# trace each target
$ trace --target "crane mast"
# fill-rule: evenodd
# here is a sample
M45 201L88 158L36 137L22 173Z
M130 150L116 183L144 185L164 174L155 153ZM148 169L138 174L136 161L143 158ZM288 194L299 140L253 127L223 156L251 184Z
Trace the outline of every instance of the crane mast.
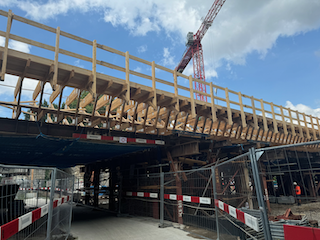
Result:
M182 58L175 70L182 73L190 61L193 58L193 68L194 78L196 78L205 81L205 73L204 66L203 51L201 41L209 28L211 27L213 21L222 7L226 0L215 0L213 4L208 12L196 34L189 32L187 35L187 40L186 44L187 48L184 53ZM206 85L201 83L195 82L195 89L202 92L206 92ZM204 98L204 96L200 94L196 93L197 100L198 99L207 101L207 97Z

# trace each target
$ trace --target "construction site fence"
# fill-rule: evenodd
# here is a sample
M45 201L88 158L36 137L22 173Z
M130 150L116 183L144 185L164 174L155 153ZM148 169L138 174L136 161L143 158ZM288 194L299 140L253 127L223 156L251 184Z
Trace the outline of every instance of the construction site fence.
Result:
M55 168L36 167L0 165L0 177L1 181L0 188L1 193L0 198L0 240L11 239L48 239L67 239L70 233L72 210L72 203L74 180L73 176L65 172Z
M120 212L143 216L152 217L159 220L159 226L163 227L174 223L184 227L187 231L193 228L199 228L207 231L206 237L210 239L285 239L284 228L285 224L292 225L293 220L286 220L283 225L276 216L278 209L285 209L298 204L308 203L319 199L320 178L320 141L256 149L252 148L247 152L231 159L221 159L205 167L184 171L178 171L154 173L147 173L122 179L122 198L120 202ZM309 227L311 226L306 218L302 218L298 225ZM297 194L295 190L296 186L300 186L301 194ZM178 165L171 169L180 169ZM277 226L277 231L274 231L275 226Z
M249 153L235 159L213 165L205 168L195 169L187 171L181 171L152 174L145 174L123 179L123 191L121 203L121 213L128 213L132 215L151 217L159 220L159 227L163 227L178 224L186 230L191 232L195 229L200 229L205 230L205 237L212 239L264 239L264 229L262 221L262 212L266 212L266 207L262 204L259 205L256 189L261 189L260 184L254 180ZM263 199L262 192L259 200Z

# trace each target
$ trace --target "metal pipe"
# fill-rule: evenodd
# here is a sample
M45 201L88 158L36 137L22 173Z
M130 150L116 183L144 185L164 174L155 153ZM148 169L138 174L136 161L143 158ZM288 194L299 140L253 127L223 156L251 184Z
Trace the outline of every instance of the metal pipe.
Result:
M251 163L252 167L252 171L255 184L255 186L259 208L261 212L261 217L262 219L264 236L266 240L272 240L270 228L266 209L263 197L262 188L260 177L257 164L256 153L254 148L250 148L249 150Z
M263 151L278 149L290 148L291 147L296 147L308 145L313 145L320 144L320 140L316 141L308 142L293 144L285 145L276 146L272 147L268 147L264 148L255 149L256 152Z
M52 172L51 181L50 201L49 204L47 228L47 235L46 240L51 240L51 232L53 213L53 203L54 199L55 187L56 173L57 171L55 167Z
M162 228L164 227L164 174L162 171L160 174L160 222L159 227Z
M211 168L212 176L213 189L214 195L214 203L215 209L216 223L217 239L218 240L219 240L220 236L219 232L219 228L218 213L218 208L215 203L216 199L217 201L216 183L216 179L215 172L216 166L212 166Z

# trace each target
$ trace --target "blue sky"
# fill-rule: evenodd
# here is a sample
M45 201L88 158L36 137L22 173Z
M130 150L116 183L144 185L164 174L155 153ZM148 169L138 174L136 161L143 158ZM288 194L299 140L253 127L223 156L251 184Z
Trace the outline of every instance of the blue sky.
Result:
M221 86L266 100L320 117L320 98L318 93L320 85L320 2L316 0L305 1L297 0L272 0L266 1L244 0L227 0L208 32L203 40L205 67L207 80ZM200 2L185 0L142 1L124 0L115 1L99 0L41 0L37 1L17 0L1 0L0 9L6 11L10 9L17 15L32 19L55 28L60 25L61 30L86 38L122 51L128 51L133 55L173 69L178 64L185 49L185 36L190 31L196 32L201 23L201 18L205 16L214 0L204 0ZM31 28L15 21L12 29L12 33L52 45L55 41L55 35ZM52 59L54 54L21 43L11 42L11 47L23 51L41 55ZM63 39L60 47L90 56L90 48ZM122 59L112 54L103 54L98 52L98 57L105 59L114 64L123 64ZM0 86L0 98L12 101L12 88ZM58 59L71 64L90 68L90 64L76 59L62 57ZM151 70L145 66L132 64L130 69L150 74ZM15 86L16 78L9 76L3 84ZM0 30L6 31L6 19L0 16ZM24 82L24 89L34 88L36 81ZM7 117L11 111L0 108L0 117ZM24 91L23 100L30 100L31 91ZM192 74L191 62L184 73L188 75ZM105 73L109 74L108 69L99 69ZM170 77L158 71L159 76ZM45 92L51 92L48 85ZM0 39L2 45L4 39Z

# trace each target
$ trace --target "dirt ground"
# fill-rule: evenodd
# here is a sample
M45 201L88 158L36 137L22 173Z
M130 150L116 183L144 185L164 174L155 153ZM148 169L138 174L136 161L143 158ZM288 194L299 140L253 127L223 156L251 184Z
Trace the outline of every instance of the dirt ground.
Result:
M297 204L292 205L288 204L271 204L271 215L275 216L279 215L283 215L288 208L290 208L293 214L298 215L306 215L309 221L310 220L314 220L318 221L318 224L320 224L320 202L314 202L312 203L304 203L300 205L302 206L297 206Z

